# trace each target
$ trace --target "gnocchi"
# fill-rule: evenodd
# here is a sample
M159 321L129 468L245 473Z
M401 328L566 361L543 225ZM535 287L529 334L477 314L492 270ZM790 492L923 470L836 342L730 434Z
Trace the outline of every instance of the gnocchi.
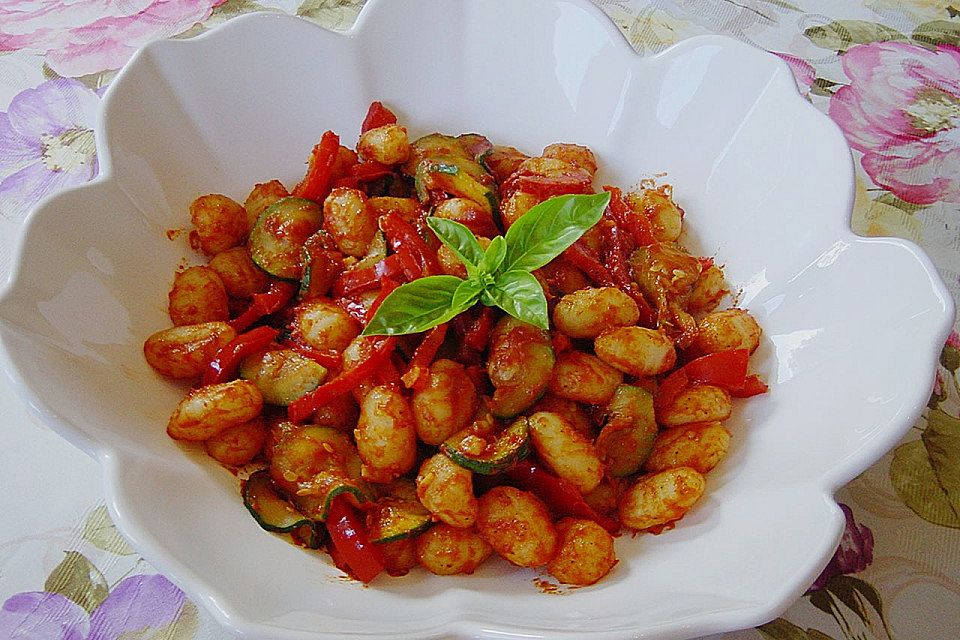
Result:
M670 186L647 183L627 194L611 186L601 201L593 184L599 160L589 147L558 141L532 156L475 134L430 134L413 140L394 114L377 101L371 105L353 150L328 130L311 152L305 177L289 189L277 179L256 184L241 204L222 194L201 195L189 205L189 244L204 263L180 266L168 294L169 324L144 340L143 356L154 372L191 387L167 419L167 434L187 446L196 446L241 477L243 502L260 526L311 550L326 546L340 568L366 583L382 571L397 576L420 570L440 576L467 575L498 562L543 571L562 584L588 587L605 578L617 565L617 535L633 532L660 533L675 526L704 496L708 476L731 449L732 398L760 394L767 388L746 366L761 343L762 328L748 309L718 308L729 290L721 266L682 247L685 214Z

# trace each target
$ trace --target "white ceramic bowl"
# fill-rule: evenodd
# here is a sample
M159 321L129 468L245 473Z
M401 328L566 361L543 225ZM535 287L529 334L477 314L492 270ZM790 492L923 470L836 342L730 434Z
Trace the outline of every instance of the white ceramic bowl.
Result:
M9 371L34 414L102 463L108 505L119 527L146 558L238 633L266 638L368 637L683 638L758 624L775 616L805 590L833 552L844 522L831 494L898 442L928 398L936 357L953 319L952 303L925 255L903 240L856 238L847 227L854 187L850 154L838 129L798 95L787 65L763 52L718 36L691 39L656 57L639 58L601 12L584 0L370 1L351 32L336 34L288 17L264 14L240 18L193 40L157 42L136 55L107 92L97 133L102 175L93 183L47 200L29 218L19 250L18 266L0 306ZM437 579L419 570L402 579L383 579L366 588L341 578L326 556L309 554L259 529L239 501L236 479L200 452L177 444L164 434L165 422L184 389L155 375L140 355L143 338L166 325L165 298L175 268L190 256L183 238L170 241L165 231L187 226L187 204L200 193L221 192L242 199L254 183L278 177L291 185L302 173L305 154L327 127L351 142L371 99L385 100L413 133L481 131L495 141L535 152L555 140L592 146L603 165L598 182L625 185L664 171L688 217L687 245L717 258L766 332L755 362L772 387L769 394L739 404L729 424L734 436L730 457L709 476L707 497L670 533L618 539L619 566L599 585L547 596L532 584L536 574L489 561L475 576Z

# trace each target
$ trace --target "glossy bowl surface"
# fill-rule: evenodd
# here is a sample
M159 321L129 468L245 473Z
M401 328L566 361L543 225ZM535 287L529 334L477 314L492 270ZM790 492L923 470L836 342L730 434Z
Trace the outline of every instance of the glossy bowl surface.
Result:
M296 19L267 13L241 17L193 40L155 42L137 54L107 92L97 133L102 175L95 182L45 201L27 221L14 274L0 303L0 331L8 356L7 369L36 416L102 462L107 502L118 525L145 557L238 633L262 638L459 637L514 638L686 638L759 624L777 615L810 585L835 548L844 522L831 494L893 446L915 420L929 396L935 360L953 319L953 304L927 258L907 241L858 238L848 229L854 183L850 154L838 129L799 95L788 67L776 57L723 37L695 37L655 57L638 57L606 16L585 0L491 0L467 2L371 0L350 32L333 33ZM716 259L766 332L755 364L771 386L770 394L739 404L728 424L734 435L731 456L709 476L707 497L669 534L619 538L617 568L597 586L546 594L534 584L539 575L490 561L471 577L439 578L420 572L367 587L343 579L326 556L309 554L259 529L238 500L236 479L199 451L170 441L163 426L185 389L157 377L140 355L144 337L167 325L166 294L177 265L197 260L181 237L170 240L166 231L188 226L187 204L200 193L221 192L242 200L254 183L279 178L290 186L302 175L306 153L326 128L354 140L367 105L376 98L390 105L413 134L475 131L532 153L557 140L587 144L601 159L600 184L630 185L663 172L687 213L686 245Z

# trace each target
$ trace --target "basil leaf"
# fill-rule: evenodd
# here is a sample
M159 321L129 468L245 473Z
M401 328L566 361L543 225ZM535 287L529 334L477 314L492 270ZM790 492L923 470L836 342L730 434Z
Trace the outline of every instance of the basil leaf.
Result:
M549 327L546 298L540 284L532 274L526 271L512 270L500 275L493 286L487 288L485 292L498 306L512 316L546 331Z
M505 235L507 253L501 268L504 273L520 270L529 272L544 266L571 245L600 220L611 196L608 192L591 195L567 195L551 198L533 207L512 224Z
M449 320L467 307L460 309L452 306L454 297L463 280L446 274L421 278L402 285L389 294L383 301L361 335L400 335L422 332Z
M454 293L451 303L451 308L458 308L464 310L473 305L480 297L483 290L483 285L479 280L471 278L462 281Z
M447 246L467 268L468 273L472 276L476 267L480 264L484 256L484 252L474 234L464 225L455 221L431 216L426 218L427 225L431 228L443 244Z
M492 239L490 244L485 251L482 259L479 264L479 270L483 273L491 274L495 272L502 263L506 255L507 250L506 239L502 236L497 236Z

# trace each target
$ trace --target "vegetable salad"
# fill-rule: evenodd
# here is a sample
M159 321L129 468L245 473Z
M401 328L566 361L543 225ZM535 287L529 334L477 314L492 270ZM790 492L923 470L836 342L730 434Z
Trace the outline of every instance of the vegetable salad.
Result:
M166 431L173 439L201 443L213 459L242 471L242 499L259 525L312 549L326 548L339 568L365 583L384 573L402 576L418 566L438 575L469 574L493 558L547 572L560 583L589 586L606 576L617 563L614 538L624 532L663 532L691 510L705 492L706 476L727 454L731 435L725 425L734 399L766 392L766 384L747 371L762 331L748 310L718 307L728 292L720 266L689 253L680 244L684 214L666 185L644 184L632 191L593 184L598 162L590 149L574 144L551 144L535 157L475 134L430 134L412 141L391 110L374 101L353 149L328 130L310 153L305 177L290 190L278 180L257 184L242 204L218 193L201 196L190 205L190 245L209 260L177 271L169 295L170 326L144 341L145 360L161 375L190 382L190 390L171 414Z

